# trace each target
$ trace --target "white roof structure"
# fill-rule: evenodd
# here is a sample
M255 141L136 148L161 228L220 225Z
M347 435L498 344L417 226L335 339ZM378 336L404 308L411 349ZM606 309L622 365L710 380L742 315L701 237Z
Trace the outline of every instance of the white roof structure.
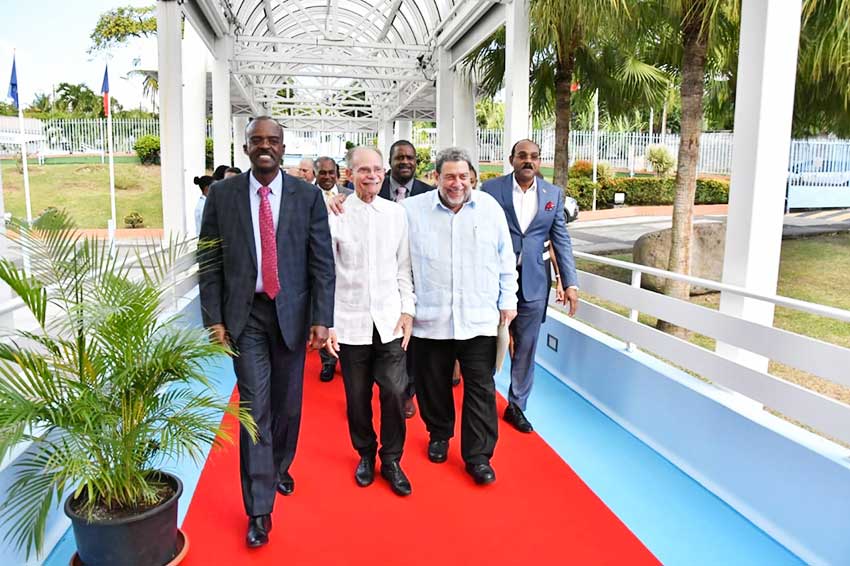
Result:
M212 52L217 41L228 36L233 40L227 54L233 85L231 97L234 113L268 114L278 118L285 127L299 129L344 130L379 130L382 123L394 120L436 120L437 50L468 36L478 39L472 44L464 43L466 53L505 21L505 8L499 1L489 0L197 0L184 3L183 8L188 19ZM457 52L452 67L462 54Z

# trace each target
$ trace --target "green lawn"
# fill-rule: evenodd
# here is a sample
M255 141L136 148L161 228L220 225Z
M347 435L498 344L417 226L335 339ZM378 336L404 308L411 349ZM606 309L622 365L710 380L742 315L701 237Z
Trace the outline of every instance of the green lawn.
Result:
M783 241L782 247L778 291L779 295L835 307L850 310L850 241L850 233L844 233ZM774 326L845 347L850 349L850 324L778 306L775 313ZM836 384L791 367L771 361L769 368L771 374L814 390L846 403L850 403L850 388ZM628 271L578 259L578 268L626 283L630 280ZM693 302L714 309L719 308L719 294L710 294L691 298ZM583 296L588 300L627 316L629 309L593 296ZM690 338L691 342L705 348L714 349L715 341L708 337L694 334ZM640 315L640 322L652 326L656 324L656 318L646 315ZM609 257L631 262L631 254L620 254Z
M69 211L81 228L106 228L110 213L108 165L101 165L98 158L95 163L29 165L30 189L33 215L51 206ZM143 166L136 163L116 163L116 205L119 227L123 227L123 218L130 212L138 212L143 216L146 227L162 227L162 216L160 168L156 166ZM3 162L2 167L2 180L6 210L21 218L25 218L25 205L23 185L23 176L12 162Z

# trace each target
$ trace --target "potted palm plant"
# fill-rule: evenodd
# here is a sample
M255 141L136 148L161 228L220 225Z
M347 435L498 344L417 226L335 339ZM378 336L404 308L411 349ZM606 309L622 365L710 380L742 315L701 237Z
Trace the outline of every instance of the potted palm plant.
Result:
M169 246L154 245L122 253L110 249L108 242L82 237L65 212L53 212L36 226L11 228L30 260L30 275L7 259L0 259L0 278L19 296L35 321L35 329L17 330L0 343L0 459L23 442L30 446L16 461L15 479L0 507L0 520L9 526L7 538L28 553L43 550L46 515L66 497L65 512L72 518L80 564L97 565L160 566L171 562L178 550L177 501L182 489L179 479L163 470L171 461L185 456L202 460L210 444L231 438L226 431L219 430L222 411L233 414L254 433L254 426L246 409L231 404L217 395L205 374L206 363L228 351L209 341L206 331L165 312L163 305L174 283L174 272L192 252L193 241L171 241Z

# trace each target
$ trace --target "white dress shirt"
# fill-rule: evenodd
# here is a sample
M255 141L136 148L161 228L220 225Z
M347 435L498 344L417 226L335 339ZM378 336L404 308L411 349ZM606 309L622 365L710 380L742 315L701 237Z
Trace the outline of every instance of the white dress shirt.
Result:
M524 192L517 182L515 176L512 177L513 183L513 205L519 223L520 231L524 234L536 215L538 207L537 186L536 176L533 181L531 187Z
M527 191L523 191L516 180L515 176L512 176L513 186L513 205L518 220L521 233L525 233L536 215L538 207L537 186L537 181L536 176ZM517 265L522 265L522 253L521 250L517 261Z
M354 193L346 201L345 215L329 215L336 275L334 314L335 328L339 343L350 345L369 345L373 343L373 326L377 329L382 343L387 343L402 336L401 332L393 334L402 312L414 316L416 300L413 291L407 217L401 205L376 196L371 203L365 203Z
M252 220L255 248L257 263L257 277L255 289L256 294L264 292L264 288L262 278L262 251L260 230L259 223L259 210L261 198L258 192L262 185L254 176L253 171L249 176L249 202ZM275 231L277 234L277 229L280 209L281 197L283 185L283 177L279 170L277 175L268 186L271 190L268 197L272 212Z
M403 204L408 214L410 249L417 299L413 335L420 338L465 340L480 336L496 336L501 310L515 310L517 306L517 269L508 224L502 207L492 196L481 191L472 191L469 201L455 214L439 200L439 190L433 190L404 200Z
M203 215L203 211L205 206L206 196L202 194L199 199L196 205L194 213L196 226L196 234L200 234L201 227Z

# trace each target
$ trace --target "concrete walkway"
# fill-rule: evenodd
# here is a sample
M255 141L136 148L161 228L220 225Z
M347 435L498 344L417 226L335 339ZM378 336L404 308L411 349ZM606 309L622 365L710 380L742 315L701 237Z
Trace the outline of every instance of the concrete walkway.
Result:
M578 221L568 225L574 248L579 251L590 253L607 253L631 251L634 243L643 234L671 227L672 206L654 207L631 207L594 211L581 211ZM784 219L783 238L803 237L819 234L850 230L850 209L830 209L786 214ZM724 222L726 218L727 205L700 205L695 207L695 223L716 222Z

